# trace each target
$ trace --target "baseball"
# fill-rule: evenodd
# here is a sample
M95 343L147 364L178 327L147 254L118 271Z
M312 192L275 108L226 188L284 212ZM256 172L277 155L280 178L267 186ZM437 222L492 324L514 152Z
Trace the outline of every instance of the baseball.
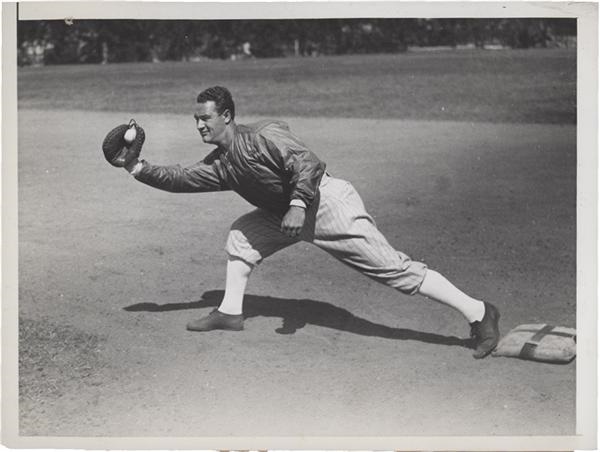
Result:
M126 131L124 135L124 139L127 143L131 143L135 140L136 136L136 130L135 126L132 126Z

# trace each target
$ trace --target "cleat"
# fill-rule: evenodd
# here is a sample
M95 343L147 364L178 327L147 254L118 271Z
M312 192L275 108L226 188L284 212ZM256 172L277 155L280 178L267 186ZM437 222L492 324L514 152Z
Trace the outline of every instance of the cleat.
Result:
M208 316L192 321L187 324L187 330L192 331L205 332L215 330L223 330L238 331L243 330L243 321L244 323L243 315L233 315L221 313L218 309L214 309Z
M492 352L496 347L500 339L499 324L500 313L496 307L490 303L484 302L485 308L483 320L470 323L471 327L471 338L474 342L475 348L473 355L474 359L480 359L484 358Z

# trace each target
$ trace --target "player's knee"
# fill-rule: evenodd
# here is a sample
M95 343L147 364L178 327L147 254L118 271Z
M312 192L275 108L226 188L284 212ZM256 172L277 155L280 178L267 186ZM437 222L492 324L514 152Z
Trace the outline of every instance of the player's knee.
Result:
M231 229L228 235L225 247L225 250L230 257L242 260L251 265L257 265L262 259L260 253L254 249L242 231L238 229Z
M405 267L399 272L398 277L391 281L392 286L404 294L409 295L414 295L418 293L427 272L427 266L421 262L409 261Z
M420 262L413 261L407 256L399 252L399 260L377 269L371 276L380 282L397 290L406 295L413 295L417 294L426 274L427 269L426 265Z

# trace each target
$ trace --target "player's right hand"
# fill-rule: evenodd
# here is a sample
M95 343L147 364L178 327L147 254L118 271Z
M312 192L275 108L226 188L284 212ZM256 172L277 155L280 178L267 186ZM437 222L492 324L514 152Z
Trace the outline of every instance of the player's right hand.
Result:
M282 232L289 237L295 237L300 234L305 221L305 217L306 213L304 208L296 206L291 206L283 218L281 225L281 232Z

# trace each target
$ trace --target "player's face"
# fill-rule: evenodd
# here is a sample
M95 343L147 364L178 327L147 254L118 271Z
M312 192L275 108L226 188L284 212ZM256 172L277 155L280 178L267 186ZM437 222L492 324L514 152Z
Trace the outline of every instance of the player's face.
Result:
M196 121L196 126L205 143L217 144L221 144L224 137L227 123L226 116L228 116L228 112L226 111L219 115L214 101L208 101L206 102L197 104L197 108L194 117Z

